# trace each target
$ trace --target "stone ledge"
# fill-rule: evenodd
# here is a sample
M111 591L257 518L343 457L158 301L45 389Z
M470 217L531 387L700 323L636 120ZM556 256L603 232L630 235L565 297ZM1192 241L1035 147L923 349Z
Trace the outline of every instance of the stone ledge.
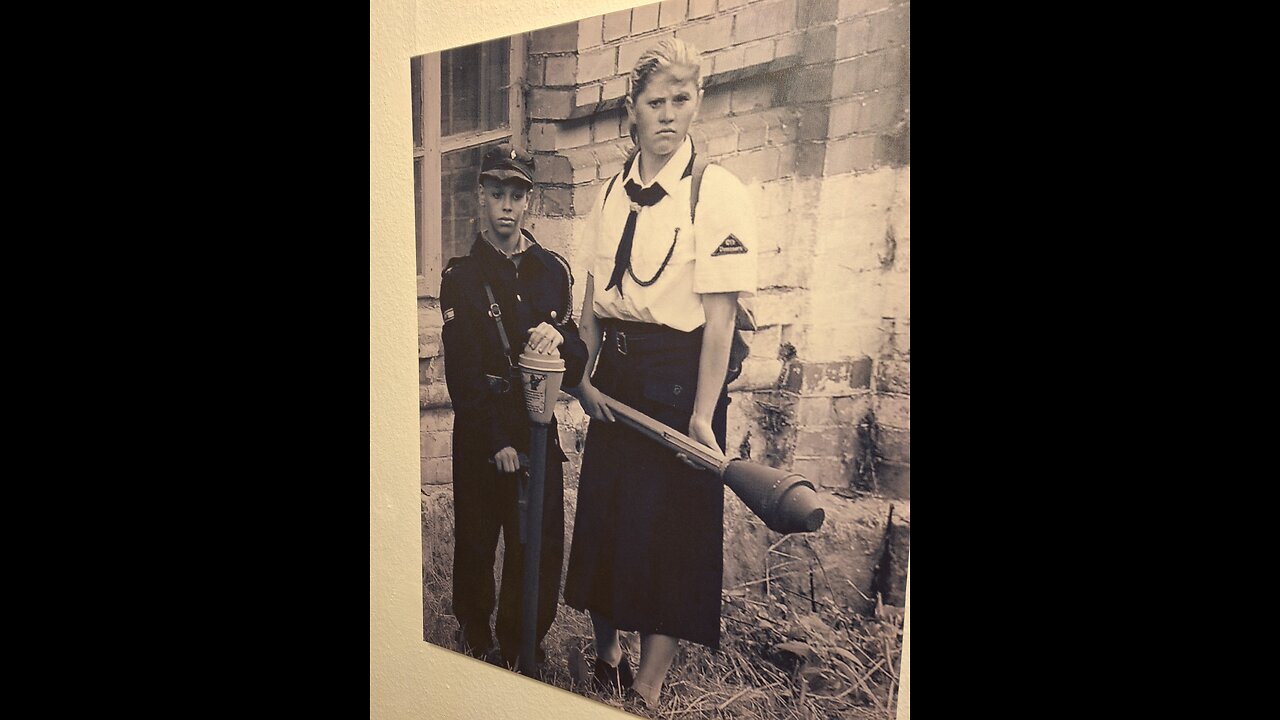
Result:
M869 389L872 373L872 359L865 356L857 359L832 362L807 362L793 359L788 367L782 386L785 390L805 396L829 395L834 396L852 394L861 389Z
M420 412L431 410L453 410L445 382L428 384L420 384Z

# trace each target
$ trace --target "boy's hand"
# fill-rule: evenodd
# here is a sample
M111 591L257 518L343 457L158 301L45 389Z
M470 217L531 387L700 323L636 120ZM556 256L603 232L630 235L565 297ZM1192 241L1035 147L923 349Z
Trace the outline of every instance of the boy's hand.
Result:
M519 468L519 461L517 452L513 447L509 446L502 449L495 454L493 459L495 465L500 472L505 473L515 473Z
M543 322L530 331L526 349L542 354L555 354L563 341L563 336L550 324Z

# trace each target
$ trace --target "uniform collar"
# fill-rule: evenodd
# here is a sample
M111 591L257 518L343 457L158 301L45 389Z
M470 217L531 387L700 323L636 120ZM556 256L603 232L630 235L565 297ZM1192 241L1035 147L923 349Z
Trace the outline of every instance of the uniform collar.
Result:
M532 236L522 232L519 236L516 245L518 249L514 252L509 254L497 247L493 242L489 240L485 232L482 230L478 232L479 239L500 255L507 258L526 252L533 244Z
M509 263L510 259L491 244L478 232L470 252L471 255L491 263ZM541 246L529 230L521 228L522 237L527 243L527 248L523 251L526 256L538 258L547 268L553 268L556 261L551 257L550 253Z
M660 184L669 194L678 186L680 181L685 175L685 170L689 166L693 153L693 147L691 137L687 135L682 144L647 186L641 182L639 166L640 162L638 152L625 181L633 180L644 189L654 184Z

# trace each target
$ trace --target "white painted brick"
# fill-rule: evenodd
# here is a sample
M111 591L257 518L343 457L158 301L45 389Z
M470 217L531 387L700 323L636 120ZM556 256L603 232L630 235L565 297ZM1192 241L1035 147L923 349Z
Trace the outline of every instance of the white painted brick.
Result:
M453 414L450 408L441 410L432 410L424 412L420 414L420 432L452 431L453 423Z
M436 357L440 356L442 352L442 344L440 331L435 329L428 329L419 332L418 358L422 359Z
M874 322L854 323L830 322L809 324L805 329L805 339L804 346L798 349L802 357L808 361L821 362L828 362L866 355L877 358L882 351L886 340L878 320Z
M903 429L910 429L910 396L878 394L876 398L875 412L878 423L882 426Z
M755 355L755 348L753 344L753 354L744 361L742 375L730 385L730 390L759 390L770 389L776 386L779 375L782 369L782 362L776 357L776 352L771 355Z
M421 443L420 452L421 457L425 459L429 458L450 457L452 452L452 431L438 431L436 432L422 432L420 436Z
M752 300L754 314L757 326L790 324L799 322L805 311L804 292L793 291L769 291L757 293Z
M450 457L443 457L439 458L421 458L421 483L424 486L444 485L452 483L452 462Z

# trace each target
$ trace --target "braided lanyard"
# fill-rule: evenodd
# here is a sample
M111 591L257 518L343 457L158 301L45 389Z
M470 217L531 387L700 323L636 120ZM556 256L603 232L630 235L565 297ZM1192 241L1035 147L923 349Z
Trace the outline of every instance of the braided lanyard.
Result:
M680 228L676 227L673 241L666 255L656 273L649 281L643 281L638 278L633 271L631 259L628 257L627 273L636 284L642 287L647 287L656 283L667 266L673 255L678 238Z
M628 257L626 272L636 284L642 287L648 287L657 282L667 267L674 253L678 240L680 227L676 227L673 239L667 253L653 277L646 281L640 280L633 271L632 257ZM629 174L632 162L638 158L638 152L624 164L622 172L612 178L605 192L605 202L616 180ZM693 175L695 170L696 150L691 153L689 161L681 176L681 179ZM631 209L638 211L639 207L636 203L631 203Z

